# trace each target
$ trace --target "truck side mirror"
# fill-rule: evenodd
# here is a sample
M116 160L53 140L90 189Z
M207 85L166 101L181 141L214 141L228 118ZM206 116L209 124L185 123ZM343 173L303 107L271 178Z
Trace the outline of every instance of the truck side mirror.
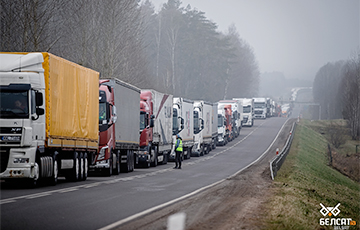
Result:
M45 110L42 108L36 108L36 113L37 117L33 116L32 115L32 120L36 120L40 118L38 117L45 114Z
M154 117L155 116L151 115L150 122L150 127L154 127Z
M184 129L184 119L183 118L179 117L180 121L180 125L181 123L180 127L180 131Z
M114 106L112 106L112 114L113 112L112 118L112 122L115 123L116 123L117 119L116 107Z
M36 113L38 116L43 115L45 114L45 110L42 108L36 108Z
M35 92L36 107L37 106L42 106L43 104L43 96L41 92Z

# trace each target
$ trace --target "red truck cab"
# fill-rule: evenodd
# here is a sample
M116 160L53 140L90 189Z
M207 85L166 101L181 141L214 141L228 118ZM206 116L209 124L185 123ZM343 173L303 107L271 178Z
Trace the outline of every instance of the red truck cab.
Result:
M154 123L153 118L154 120L153 110L152 93L149 91L145 91L140 93L140 140L139 144L140 146L140 150L138 156L138 160L140 164L144 164L147 165L150 163L151 153L151 146L153 139L153 129Z
M226 135L228 139L228 141L229 141L233 140L232 129L232 114L231 105L225 105L224 107L225 111L226 127Z
M100 80L99 83L99 147L97 156L95 158L95 165L90 168L94 168L92 169L103 171L106 175L110 176L112 174L113 164L113 155L112 153L115 148L115 142L116 144L115 135L115 131L116 113L116 109L114 103L114 91L112 87L106 84L110 80Z

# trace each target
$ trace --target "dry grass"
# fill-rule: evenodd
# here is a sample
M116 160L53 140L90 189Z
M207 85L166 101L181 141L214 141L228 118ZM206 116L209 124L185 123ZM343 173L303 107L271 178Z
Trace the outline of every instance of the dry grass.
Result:
M360 184L350 179L331 167L327 166L327 140L323 131L326 126L322 121L318 123L303 121L297 128L291 150L274 183L272 189L275 194L267 204L266 209L270 211L267 213L268 225L265 229L333 229L335 226L321 226L318 221L323 217L319 211L321 208L320 203L331 206L341 203L339 208L341 211L340 218L351 218L357 221L357 226L351 226L350 229L360 229Z

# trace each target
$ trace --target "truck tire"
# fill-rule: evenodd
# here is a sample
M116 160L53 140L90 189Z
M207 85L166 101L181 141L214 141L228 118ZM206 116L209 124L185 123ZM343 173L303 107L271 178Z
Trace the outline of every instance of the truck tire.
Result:
M158 164L158 155L157 151L154 150L154 160L155 161L151 162L151 166L154 167L156 167Z
M84 161L83 159L84 164L83 171L83 176L82 180L85 181L87 179L88 175L88 157L87 152L85 152L83 153L83 157Z
M48 184L54 186L57 184L58 178L59 169L58 168L58 163L57 159L56 154L54 154L53 159L53 170L52 175L49 179L48 177Z
M84 174L84 161L83 154L81 151L78 156L79 160L78 159L79 165L79 172L78 179L79 181L83 180Z
M120 169L121 171L120 166L120 157L119 150L116 150L115 155L115 160L116 158L115 165L115 169L113 170L113 174L115 175L119 175L120 173Z
M130 150L130 161L129 159L130 165L130 172L134 171L135 163L134 157L134 153L133 150Z
M191 157L192 152L192 148L193 147L187 149L187 159L190 159Z
M122 153L119 154L122 156L126 154L126 163L121 163L120 166L120 171L124 173L127 173L132 171L133 159L131 156L131 152L133 151L130 150L122 150Z
M166 152L163 156L163 160L162 164L167 164L168 162L169 156L169 152Z
M126 150L127 162L126 160L125 171L127 173L131 171L131 163L130 154L130 150Z
M37 186L38 180L40 176L40 171L39 167L40 167L36 161L34 168L34 178L26 179L25 182L25 186L29 188L35 188ZM7 181L6 179L5 182Z
M74 151L71 156L72 156L73 164L73 168L67 171L65 177L67 180L72 181L77 181L79 178L79 163L78 152Z
M113 171L113 157L110 157L109 160L109 168L105 168L104 173L104 175L110 177L112 175Z

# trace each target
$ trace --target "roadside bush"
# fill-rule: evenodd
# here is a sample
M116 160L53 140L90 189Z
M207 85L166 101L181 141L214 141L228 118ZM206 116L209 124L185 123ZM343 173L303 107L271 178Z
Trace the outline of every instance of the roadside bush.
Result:
M336 148L338 148L346 143L346 137L348 133L348 129L341 125L333 121L331 121L329 125L327 127L327 133L329 136L331 144Z

